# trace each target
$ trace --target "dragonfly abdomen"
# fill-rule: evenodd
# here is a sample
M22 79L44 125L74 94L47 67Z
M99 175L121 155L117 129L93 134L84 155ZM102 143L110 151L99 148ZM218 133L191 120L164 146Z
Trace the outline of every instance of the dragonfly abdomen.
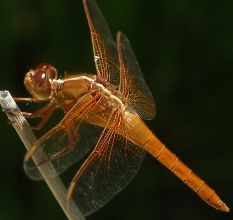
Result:
M153 134L146 125L136 114L132 114L128 112L126 112L125 118L127 122L127 128L129 131L131 141L135 143L139 146L145 150L154 157L185 183L188 186L202 199L207 203L212 206L218 210L227 212L230 210L225 203L218 196L213 189L212 189L199 177L187 166L173 153Z
M163 144L161 143L155 135L153 135L150 139L144 146L144 150L145 149L154 157L161 163L166 167L179 178L189 187L202 199L207 203L212 206L216 209L222 211L228 212L230 210L227 206L220 198L215 192L212 188L211 188L199 177L187 166L173 153Z

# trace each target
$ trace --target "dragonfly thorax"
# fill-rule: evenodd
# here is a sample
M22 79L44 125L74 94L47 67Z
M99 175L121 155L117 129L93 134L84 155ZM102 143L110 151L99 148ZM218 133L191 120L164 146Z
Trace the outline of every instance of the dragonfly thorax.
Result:
M82 77L90 83L90 88L97 91L102 96L106 99L108 106L114 108L120 108L123 113L125 110L125 106L123 102L120 97L120 96L116 95L119 93L116 91L114 91L115 89L111 84L102 82L104 80L99 80L97 76L93 78L89 78L89 77L84 76Z

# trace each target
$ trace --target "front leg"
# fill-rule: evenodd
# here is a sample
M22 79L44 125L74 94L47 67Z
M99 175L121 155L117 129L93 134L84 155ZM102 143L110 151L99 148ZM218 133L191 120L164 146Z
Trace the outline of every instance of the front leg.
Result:
M35 98L31 97L30 98L20 97L14 97L12 98L16 101L21 101L36 102L44 102L48 100L39 100Z
M50 117L53 113L55 108L57 108L57 104L55 102L51 101L51 102L37 111L35 112L12 112L13 114L18 115L24 116L26 118L41 118L40 122L35 126L30 126L31 129L38 130L42 129L45 125Z

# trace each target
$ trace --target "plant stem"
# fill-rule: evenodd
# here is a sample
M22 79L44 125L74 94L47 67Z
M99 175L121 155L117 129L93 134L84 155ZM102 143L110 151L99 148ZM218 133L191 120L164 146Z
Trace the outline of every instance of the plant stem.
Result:
M74 201L69 201L69 209L67 205L66 192L67 190L64 185L62 181L56 173L56 171L53 166L51 162L49 162L37 167L40 173L44 180L47 184L54 196L64 212L68 219L73 220L85 220L85 218L80 211ZM0 104L5 111L8 118L10 122L13 126L28 151L30 148L36 140L36 138L32 130L33 129L28 128L29 124L23 116L16 115L9 112L9 111L20 112L19 108L12 97L8 91L0 91ZM41 158L46 158L46 154L42 151L41 151L33 155L33 159L36 165L38 161L41 161ZM54 178L48 177L53 173ZM22 124L24 126L18 126Z

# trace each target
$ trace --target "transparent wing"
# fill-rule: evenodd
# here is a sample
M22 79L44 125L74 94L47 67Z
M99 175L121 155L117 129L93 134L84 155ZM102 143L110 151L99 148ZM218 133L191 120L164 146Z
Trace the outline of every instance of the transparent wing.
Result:
M73 164L83 158L96 143L100 134L94 127L83 122L85 119L96 106L96 102L94 101L93 97L88 96L82 99L68 112L60 123L45 134L34 144L29 152L25 156L24 168L27 175L32 179L37 180L42 179L36 167L47 162L52 162L57 173L56 174L52 173L50 174L52 178L53 176L63 172ZM35 164L32 159L33 155L39 152L41 149L46 153L47 157L46 158L42 158Z
M126 139L128 134L126 128L121 121L120 114L113 114L101 136L95 148L83 164L71 183L68 192L70 193L84 215L88 215L94 212L106 204L109 200L126 186L136 174L140 167L145 154L143 150ZM122 135L120 135L115 132L121 130Z
M93 49L95 62L98 75L100 75L106 80L116 87L119 85L119 69L117 49L116 44L112 36L109 28L107 23L98 6L94 0L83 0L84 7L89 26L91 34Z
M152 94L145 81L141 70L135 55L132 49L129 41L126 36L122 33L118 31L117 38L117 43L119 56L120 70L120 74L121 78L120 83L120 88L124 95L125 93L128 101L127 105L128 109L137 112L142 118L147 119L153 119L155 115L155 103Z
M62 173L74 164L79 161L83 158L93 149L96 144L99 137L103 129L99 127L95 127L84 122L82 122L78 128L78 130L75 135L77 139L73 139L73 143L74 147L71 151L66 154L61 155L56 158L52 160L51 157L66 149L70 142L70 133L61 130L57 132L50 138L43 142L42 147L43 150L47 156L47 158L42 158L39 163L44 164L48 161L52 163L56 171L56 174L50 172L49 176L52 178ZM36 165L31 158L30 160L24 162L24 169L27 176L34 180L43 180L38 170ZM71 129L74 130L75 126Z

